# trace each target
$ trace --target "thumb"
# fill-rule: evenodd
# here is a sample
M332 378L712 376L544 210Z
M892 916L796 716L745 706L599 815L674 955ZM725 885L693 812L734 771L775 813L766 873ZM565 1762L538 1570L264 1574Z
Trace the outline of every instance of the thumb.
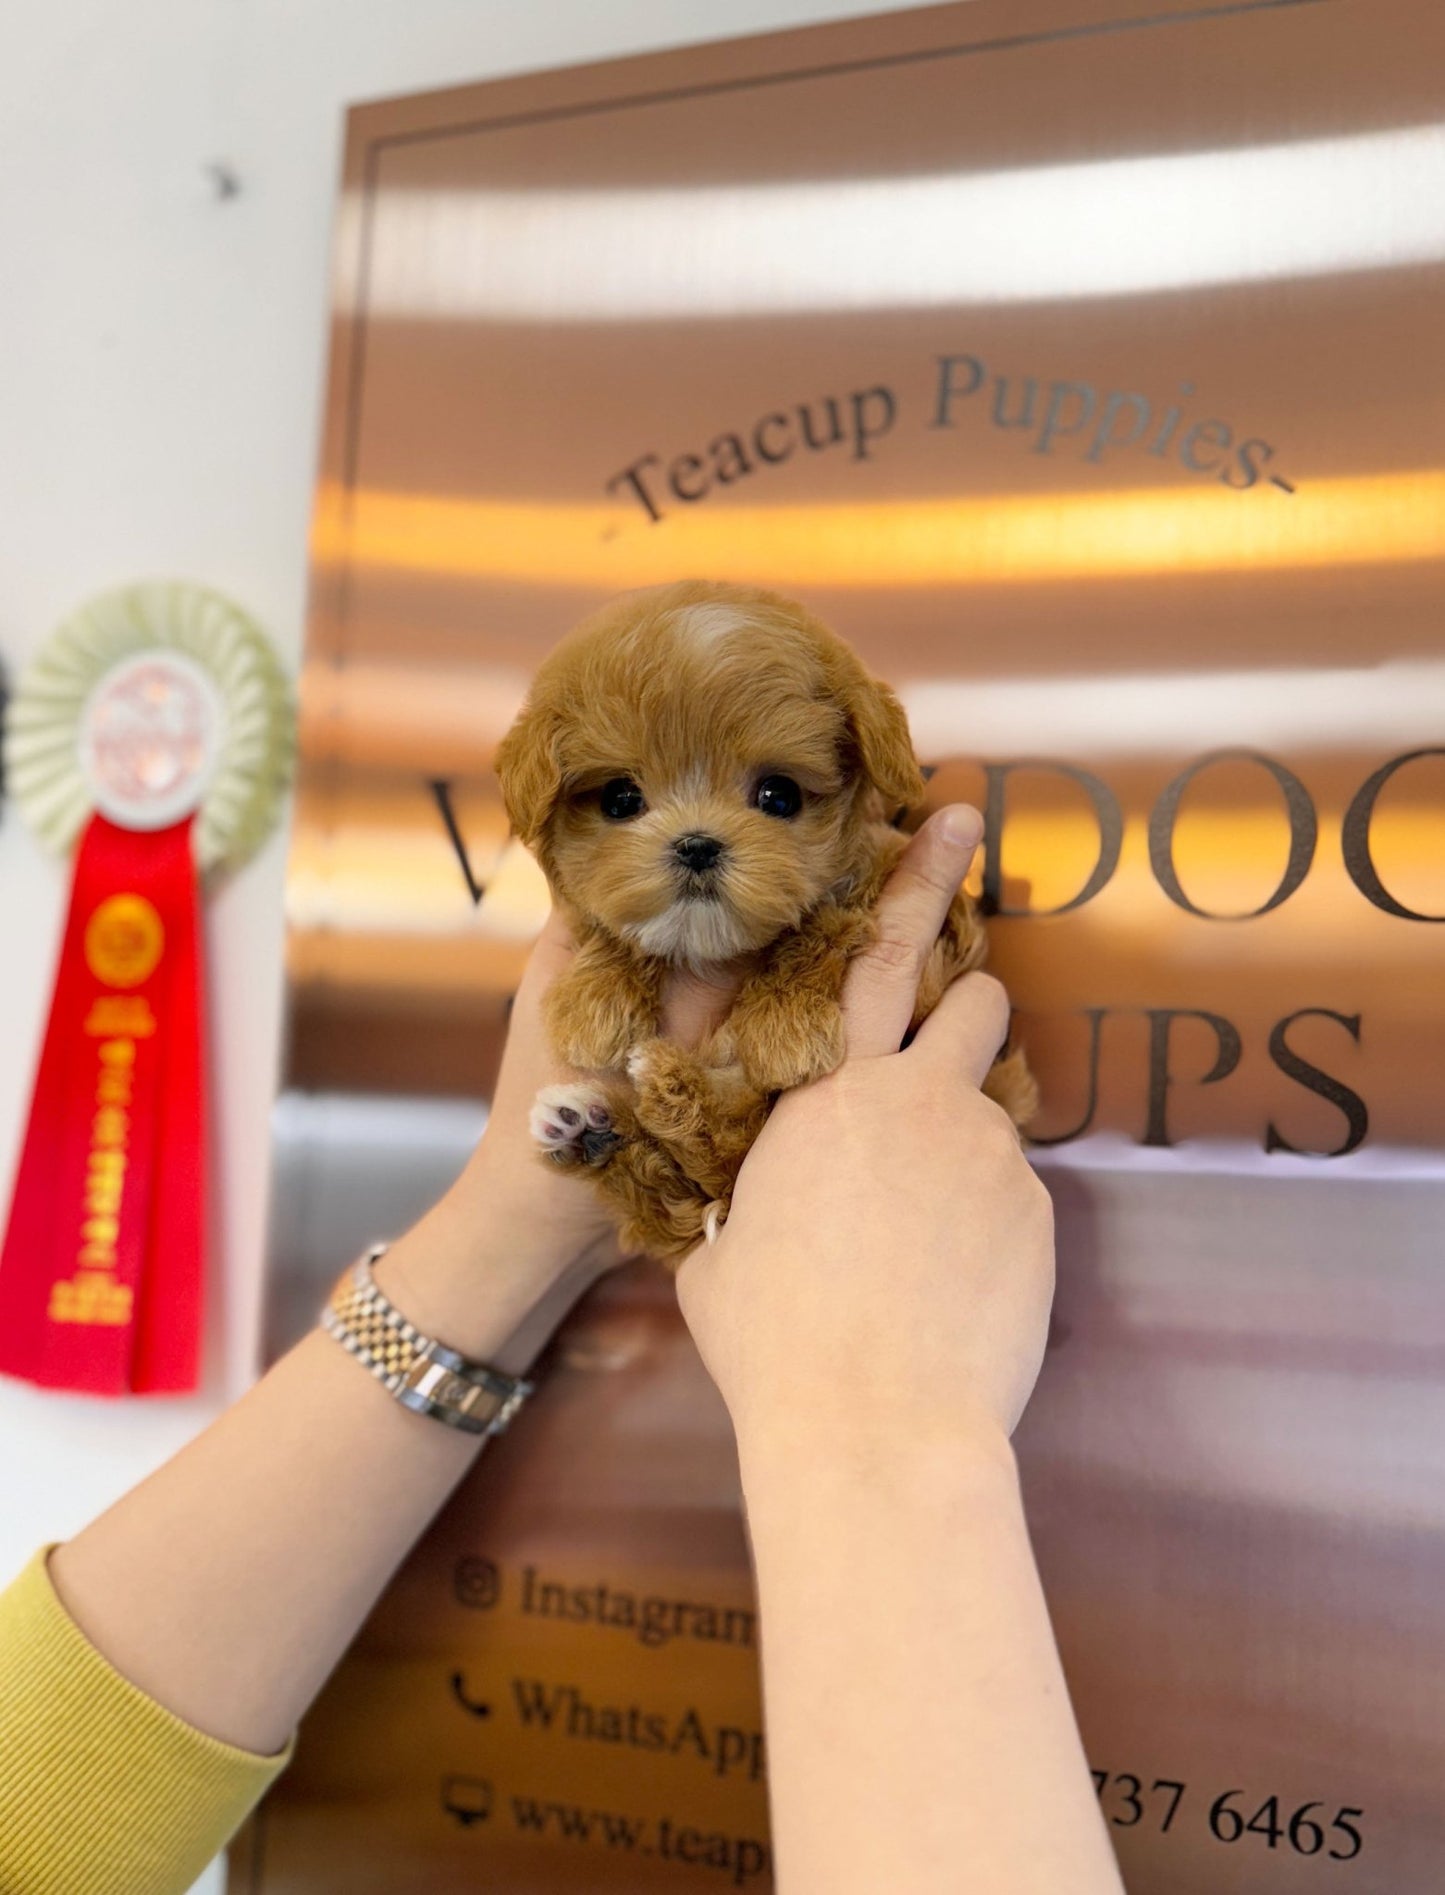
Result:
M877 910L877 932L872 945L853 962L847 974L841 1000L848 1058L877 1056L897 1052L912 1017L919 979L982 835L982 816L968 805L950 805L932 815L916 833L885 886Z

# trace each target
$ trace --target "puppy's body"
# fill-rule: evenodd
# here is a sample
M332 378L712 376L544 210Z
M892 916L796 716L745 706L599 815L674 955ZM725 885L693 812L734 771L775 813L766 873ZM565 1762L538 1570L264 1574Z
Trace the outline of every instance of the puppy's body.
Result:
M878 893L906 843L887 819L923 794L902 708L844 644L795 604L764 591L691 583L619 601L567 638L540 668L528 705L499 750L498 769L512 827L535 852L579 945L573 965L548 993L547 1020L557 1054L587 1079L542 1093L532 1118L549 1161L587 1173L614 1208L624 1245L675 1260L724 1217L739 1166L780 1090L831 1072L844 1053L839 998L848 963L872 938ZM658 1035L662 993L672 967L730 973L740 981L727 1017L691 1052ZM952 978L982 962L986 943L970 900L957 897L919 987L918 1021L930 1011ZM1034 1108L1034 1084L1017 1055L996 1064L986 1088L1021 1125Z

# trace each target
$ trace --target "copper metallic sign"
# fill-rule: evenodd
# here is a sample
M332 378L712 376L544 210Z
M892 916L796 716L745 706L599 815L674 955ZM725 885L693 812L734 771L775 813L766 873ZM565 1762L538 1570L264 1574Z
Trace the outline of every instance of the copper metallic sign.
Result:
M537 872L508 842L489 762L539 656L580 615L620 589L692 574L763 582L802 595L903 692L935 794L985 806L994 944L1045 1092L1038 1157L1058 1201L1061 1279L1053 1350L1019 1439L1037 1545L1098 1783L1131 1889L1153 1895L1322 1890L1421 1895L1445 1883L1445 1397L1438 1232L1445 1221L1445 652L1441 635L1445 25L1431 0L1273 0L1227 5L978 0L974 3L379 104L352 113L343 196L290 913L294 1034L278 1144L275 1341L291 1336L351 1250L402 1225L451 1174L480 1122L510 992L543 903ZM263 1894L770 1887L754 1627L728 1431L659 1279L618 1282L573 1324L549 1389L412 1558L306 1726L299 1757L238 1855L234 1887Z

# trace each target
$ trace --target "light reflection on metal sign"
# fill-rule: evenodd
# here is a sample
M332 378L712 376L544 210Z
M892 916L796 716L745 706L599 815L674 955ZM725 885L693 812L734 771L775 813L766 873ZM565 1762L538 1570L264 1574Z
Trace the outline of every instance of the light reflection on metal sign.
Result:
M1424 1895L1445 1862L1445 1720L1432 1664L1445 1630L1444 1339L1434 1238L1445 1202L1445 651L1438 618L1445 535L1440 300L1445 268L1445 26L1427 0L1293 0L1216 6L975 3L365 107L353 113L339 231L331 394L316 520L299 817L289 888L294 1033L278 1150L276 1341L294 1328L350 1250L418 1211L472 1136L543 889L507 836L488 763L539 656L583 612L617 590L699 572L796 590L903 691L936 799L964 795L987 809L993 941L1045 1092L1038 1157L1057 1199L1061 1280L1053 1350L1020 1439L1035 1535L1101 1795L1132 1889L1176 1895L1339 1888ZM720 1635L752 1612L728 1433L660 1280L614 1283L571 1327L556 1379L411 1560L314 1716L300 1760L268 1805L248 1889L418 1890L471 1877L515 1891L770 1885L753 1643Z

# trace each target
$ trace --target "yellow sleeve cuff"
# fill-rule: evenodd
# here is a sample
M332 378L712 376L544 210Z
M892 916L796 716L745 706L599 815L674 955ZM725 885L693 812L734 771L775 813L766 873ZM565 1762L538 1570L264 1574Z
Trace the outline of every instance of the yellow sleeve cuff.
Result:
M257 1756L209 1737L175 1716L121 1676L89 1641L64 1609L50 1581L45 1548L0 1595L0 1890L5 1895L184 1895L290 1759L291 1748L274 1757Z

